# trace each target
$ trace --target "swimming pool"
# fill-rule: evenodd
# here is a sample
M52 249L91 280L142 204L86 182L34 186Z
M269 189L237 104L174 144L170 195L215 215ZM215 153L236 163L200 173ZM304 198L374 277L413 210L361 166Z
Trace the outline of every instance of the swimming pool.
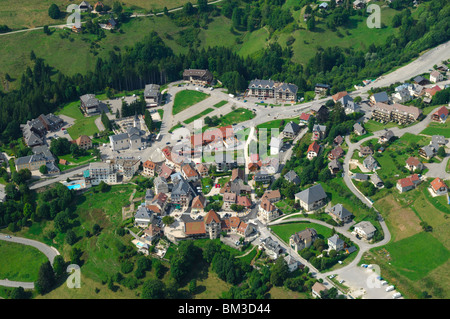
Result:
M70 185L66 186L69 188L67 189L74 190L72 189L77 189L81 188L81 185L79 184L73 184L75 185Z

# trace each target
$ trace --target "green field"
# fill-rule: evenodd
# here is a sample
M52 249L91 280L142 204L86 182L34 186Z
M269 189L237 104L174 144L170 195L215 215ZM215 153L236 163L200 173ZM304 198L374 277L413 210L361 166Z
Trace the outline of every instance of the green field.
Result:
M435 135L442 135L447 138L450 138L450 120L446 119L448 120L444 123L433 123L435 122L430 123L428 127L421 132L421 134L430 135L430 136Z
M184 121L185 124L188 124L208 114L215 110L212 108L207 108L207 109L200 113Z
M228 103L228 101L223 100L213 105L215 108L219 108L224 105Z
M1 258L0 267L0 279L6 279L14 281L34 282L38 277L39 268L44 262L48 261L47 257L37 249L33 247L12 242L0 241L0 254Z
M205 93L193 90L184 90L179 92L175 95L172 113L173 113L173 115L177 114L202 101L209 97L210 95Z
M59 116L60 114L68 116L75 119L75 124L67 128L68 133L72 139L77 139L81 135L86 135L92 137L94 133L99 133L99 130L95 123L95 121L100 115L88 117L85 117L82 113L79 107L80 103L79 101L75 102L72 102L65 105L62 109L54 113Z
M252 119L255 115L252 111L244 108L237 108L231 112L219 118L219 122L216 127L221 127L239 123L242 122ZM206 124L203 128L203 130L205 130L209 128Z

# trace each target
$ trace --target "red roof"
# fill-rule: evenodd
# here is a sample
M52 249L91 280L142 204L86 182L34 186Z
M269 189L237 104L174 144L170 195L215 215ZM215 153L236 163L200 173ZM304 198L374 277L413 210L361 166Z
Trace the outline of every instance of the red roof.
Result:
M189 222L185 223L185 234L188 235L205 234L206 232L205 227L205 223L201 221L197 221L199 222Z
M425 89L425 92L429 93L432 96L434 96L436 92L441 91L441 88L438 85L434 86L435 87Z
M275 211L276 209L276 207L267 199L263 199L260 204L261 207L266 211Z
M308 152L312 151L318 154L320 149L320 145L315 141L309 145L307 152L310 153Z
M345 91L341 91L343 92L339 92L333 95L332 97L335 102L345 96L349 94Z
M416 167L420 165L421 163L418 158L414 157L409 157L406 162L407 164L407 165Z
M153 162L149 160L148 160L143 163L143 167L150 169L152 169L152 171L155 167L157 165Z
M205 216L204 220L206 225L207 224L211 223L213 220L217 223L220 223L220 219L218 215L214 210L210 210Z
M240 222L240 221L239 217L232 217L228 219L231 221L230 222L230 226L233 228L237 228L239 226Z
M443 181L443 180L438 177L439 178L434 179L431 183L431 187L432 187L434 191L438 191L441 188L447 188L447 186Z
M434 113L434 115L436 115L440 117L442 117L443 114L445 117L448 116L449 112L447 108L444 106L441 107L441 108Z
M250 207L251 205L251 201L247 198L249 197L243 196L238 196L237 199L237 205L240 205L246 207Z
M415 185L414 184L411 179L407 177L408 178L404 178L397 181L397 182L402 188L407 187Z
M302 113L300 116L300 120L309 121L311 115L306 113Z
M183 166L182 169L184 173L187 177L193 177L198 176L197 170L196 172L189 164L187 164Z

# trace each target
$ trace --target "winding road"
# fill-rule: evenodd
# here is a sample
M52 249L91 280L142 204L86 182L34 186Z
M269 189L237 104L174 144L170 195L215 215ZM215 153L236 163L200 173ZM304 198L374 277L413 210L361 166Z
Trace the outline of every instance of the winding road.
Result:
M0 233L0 240L21 244L30 246L34 247L43 253L49 260L51 264L53 264L54 258L58 255L60 255L59 251L55 248L38 241L20 237L11 236L11 238L7 238L8 235ZM25 289L34 289L34 282L22 282L12 281L5 279L0 281L0 286L13 287L22 287Z

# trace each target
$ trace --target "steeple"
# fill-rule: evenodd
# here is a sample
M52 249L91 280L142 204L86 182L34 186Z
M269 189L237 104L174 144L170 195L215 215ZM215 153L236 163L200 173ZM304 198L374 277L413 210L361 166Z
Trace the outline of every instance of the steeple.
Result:
M137 112L135 112L135 116L134 118L133 125L134 127L139 129L140 131L140 122L139 118L137 114Z

